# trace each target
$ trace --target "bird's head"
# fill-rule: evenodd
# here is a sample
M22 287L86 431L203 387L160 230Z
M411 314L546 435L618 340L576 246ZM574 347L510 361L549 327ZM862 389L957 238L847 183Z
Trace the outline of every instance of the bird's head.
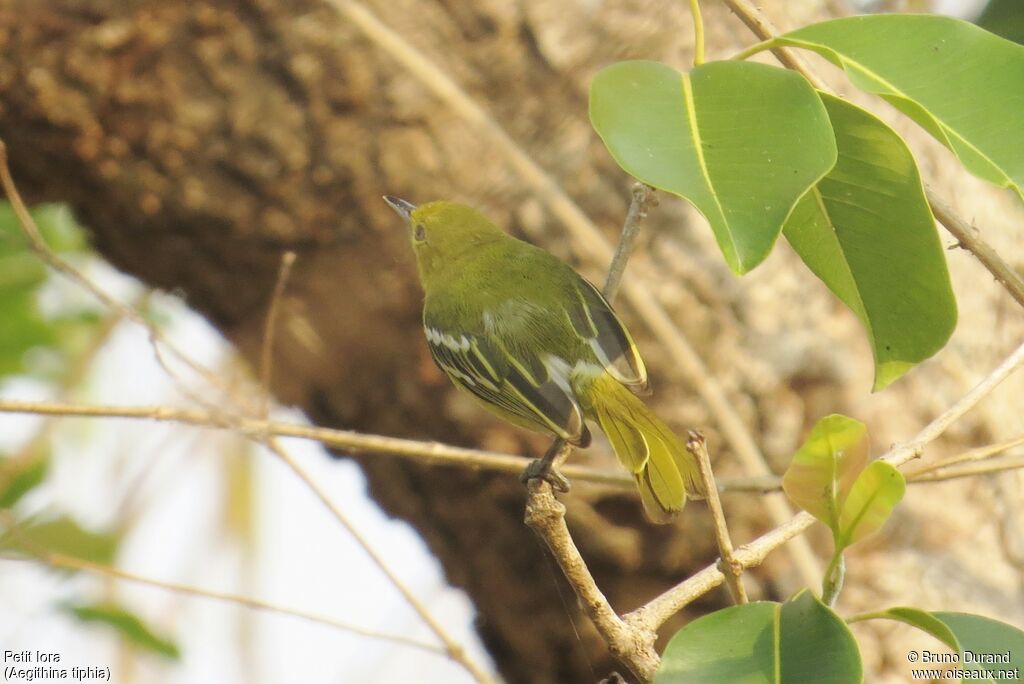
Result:
M428 286L432 277L448 266L473 253L483 245L505 237L504 232L476 210L468 206L448 201L434 201L418 206L393 196L384 196L384 200L401 216L407 221L410 238L417 260L420 276L424 286Z

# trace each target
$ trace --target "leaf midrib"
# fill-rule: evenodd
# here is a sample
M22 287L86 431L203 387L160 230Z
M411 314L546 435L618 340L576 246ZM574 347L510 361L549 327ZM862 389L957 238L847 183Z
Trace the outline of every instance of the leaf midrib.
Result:
M700 170L704 178L705 182L729 241L730 248L738 265L742 268L744 264L741 256L732 230L719 199L716 188L712 182L704 153L701 136L696 114L695 102L690 74L684 72L682 76L684 107L694 142L694 148Z

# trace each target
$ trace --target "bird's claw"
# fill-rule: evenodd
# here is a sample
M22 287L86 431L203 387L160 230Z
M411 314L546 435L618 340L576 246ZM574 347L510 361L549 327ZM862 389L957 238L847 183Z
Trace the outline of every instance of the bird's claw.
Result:
M527 484L530 480L537 479L541 479L549 483L553 489L564 494L570 490L570 484L567 478L566 478L554 468L550 460L545 458L540 458L532 461L524 470L520 476L522 482Z

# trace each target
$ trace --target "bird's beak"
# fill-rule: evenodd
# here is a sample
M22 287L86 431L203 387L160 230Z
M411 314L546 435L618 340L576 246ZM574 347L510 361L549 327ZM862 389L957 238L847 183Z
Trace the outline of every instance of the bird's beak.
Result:
M383 199L402 217L407 221L410 220L412 211L416 209L417 206L405 200L392 196L383 196Z

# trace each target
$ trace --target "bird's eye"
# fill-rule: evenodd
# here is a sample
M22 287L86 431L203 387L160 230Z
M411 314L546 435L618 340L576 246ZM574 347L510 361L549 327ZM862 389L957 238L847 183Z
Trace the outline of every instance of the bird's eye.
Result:
M414 236L415 240L420 241L425 240L426 236L426 230L424 224L417 224L414 228Z

